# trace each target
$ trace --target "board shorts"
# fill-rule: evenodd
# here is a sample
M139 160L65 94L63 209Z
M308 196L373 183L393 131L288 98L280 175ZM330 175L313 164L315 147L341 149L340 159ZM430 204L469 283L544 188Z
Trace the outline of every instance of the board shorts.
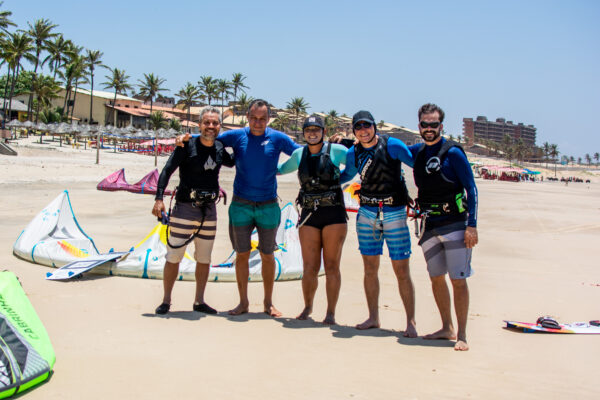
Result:
M384 217L383 224L377 218L377 212L371 211L363 207L360 207L357 214L357 220L356 227L358 236L359 250L362 255L373 256L383 254L383 243L386 242L391 260L401 260L409 258L411 254L411 246L410 235L406 220L407 218L405 206L391 211L384 211Z
M193 242L195 247L194 258L197 263L210 264L212 251L216 233L217 217L216 206L214 203L203 208L194 207L192 203L184 202L176 202L169 221L169 235L167 245L166 261L170 263L179 263L183 259L187 246L176 248L172 248L169 243L175 246L181 245L193 235L201 224L203 218L202 228L194 237Z
M447 273L451 279L465 279L473 274L471 263L472 249L466 247L464 241L465 227L464 222L460 222L444 226L428 229L426 229L419 243L422 249L427 265L427 269L430 277L435 277L443 275Z
M329 225L338 224L346 224L348 219L346 211L343 205L338 206L318 207L316 211L306 209L302 209L299 220L301 224L304 220L303 226L310 226L321 230ZM308 216L312 211L312 215Z
M251 237L254 228L257 229L259 241L257 248L262 254L272 254L277 247L276 240L276 236L281 218L281 211L276 198L268 201L256 202L244 199L234 195L229 210L229 235L234 251L240 253L244 253L252 250Z

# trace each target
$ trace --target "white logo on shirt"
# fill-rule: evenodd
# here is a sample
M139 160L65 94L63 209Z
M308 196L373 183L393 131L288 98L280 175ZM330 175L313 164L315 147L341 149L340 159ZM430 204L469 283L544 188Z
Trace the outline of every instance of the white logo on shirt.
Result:
M266 146L269 142L271 140L266 139L268 140L263 141L261 144L261 146Z
M214 169L217 165L215 161L209 156L207 160L204 165L204 169L206 170L210 170Z
M429 174L439 171L441 167L441 160L437 157L431 157L426 163L425 169L428 175Z

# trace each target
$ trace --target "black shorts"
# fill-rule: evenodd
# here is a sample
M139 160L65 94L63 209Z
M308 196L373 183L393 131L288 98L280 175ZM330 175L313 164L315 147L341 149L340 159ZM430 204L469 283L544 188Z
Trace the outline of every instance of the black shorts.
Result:
M312 211L312 213L304 223L303 226L310 226L321 230L328 225L337 224L346 224L348 219L346 211L343 205L331 206L320 207L315 211L303 209L300 216L300 222L301 224Z

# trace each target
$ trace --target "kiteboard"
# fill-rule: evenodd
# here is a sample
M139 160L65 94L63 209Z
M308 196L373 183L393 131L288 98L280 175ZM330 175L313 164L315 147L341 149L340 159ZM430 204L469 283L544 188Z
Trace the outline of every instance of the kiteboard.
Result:
M129 253L130 252L111 252L104 254L100 254L88 257L84 259L75 261L65 265L54 272L47 272L46 277L47 280L63 280L76 277L96 267L104 264L108 262L114 261Z
M536 333L540 332L545 333L572 334L600 334L600 321L578 322L567 324L559 324L560 329L545 327L539 324L533 323L510 321L504 320L507 328L509 328L523 331L525 333Z

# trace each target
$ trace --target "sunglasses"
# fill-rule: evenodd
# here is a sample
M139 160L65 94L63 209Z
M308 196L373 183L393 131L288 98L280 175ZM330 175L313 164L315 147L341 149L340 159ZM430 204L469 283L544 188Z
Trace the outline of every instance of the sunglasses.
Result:
M372 123L364 121L363 121L355 124L354 127L355 130L368 129L372 127L373 125Z
M442 123L438 122L429 122L421 121L420 123L420 127L424 129L428 128L429 127L435 129L437 129L440 125Z

